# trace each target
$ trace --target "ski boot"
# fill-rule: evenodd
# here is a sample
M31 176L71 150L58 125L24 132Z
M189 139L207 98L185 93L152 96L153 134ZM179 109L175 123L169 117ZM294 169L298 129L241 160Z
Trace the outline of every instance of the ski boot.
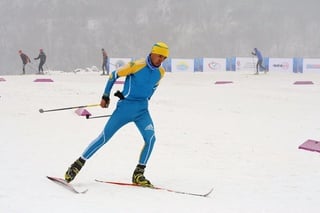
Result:
M80 157L80 158L75 161L68 169L65 174L65 179L68 183L72 181L84 165L85 164L85 160Z
M140 186L147 187L153 187L153 186L150 182L150 181L145 178L144 174L144 170L146 166L145 165L141 165L139 163L134 171L132 178L132 183L136 184Z

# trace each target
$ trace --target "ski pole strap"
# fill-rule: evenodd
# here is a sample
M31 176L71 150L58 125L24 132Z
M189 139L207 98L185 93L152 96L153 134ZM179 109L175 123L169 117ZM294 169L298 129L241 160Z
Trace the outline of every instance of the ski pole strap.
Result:
M123 94L118 90L114 93L114 96L118 97L120 100L123 100L124 98Z

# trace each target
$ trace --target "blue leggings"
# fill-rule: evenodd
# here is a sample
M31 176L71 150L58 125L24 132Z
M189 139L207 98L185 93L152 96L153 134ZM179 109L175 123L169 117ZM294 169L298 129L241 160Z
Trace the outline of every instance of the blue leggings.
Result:
M97 138L93 140L85 150L82 155L83 159L88 159L105 144L110 140L110 139L121 127L130 122L134 122L143 137L145 143L139 158L139 164L146 165L149 158L153 149L154 144L156 139L152 120L148 110L148 101L133 101L124 99L119 101L115 110L106 124L101 134Z

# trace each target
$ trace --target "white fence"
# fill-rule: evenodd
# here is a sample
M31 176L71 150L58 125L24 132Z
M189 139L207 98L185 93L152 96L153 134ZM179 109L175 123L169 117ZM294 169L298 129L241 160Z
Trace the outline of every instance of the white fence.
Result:
M168 72L209 72L232 71L255 71L257 61L256 57L232 57L228 58L197 58L193 59L173 58L169 58L164 62L162 66L164 66ZM269 71L282 72L290 72L301 73L305 72L316 71L320 72L320 58L271 58L265 57L263 63L264 67ZM129 62L134 59L128 58L110 58L109 65L111 71Z

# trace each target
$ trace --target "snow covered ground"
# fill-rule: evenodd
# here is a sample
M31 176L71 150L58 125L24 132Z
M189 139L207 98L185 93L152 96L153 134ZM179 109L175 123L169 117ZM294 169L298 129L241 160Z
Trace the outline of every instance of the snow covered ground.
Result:
M48 109L99 103L106 79L97 72L84 72L70 73L51 71L46 75L0 76L6 80L0 82L0 107L1 111L0 128L0 169L1 173L0 196L0 206L1 212L19 213L24 212L97 212L189 212L250 213L319 212L320 180L319 153L298 149L298 146L308 139L320 140L319 108L320 104L320 73L307 73L301 74L273 72L256 76L248 72L190 73L168 73L150 102L150 109L156 127L157 141L145 174L155 185L189 192L202 193L214 186L214 191L209 198L197 197L147 189L116 186L98 183L93 179L130 182L143 143L141 137L133 124L124 127L100 150L86 164L73 183L79 189L89 189L88 193L81 195L72 193L46 179L46 175L63 176L68 167L101 131L107 118L89 119L77 115L74 110L43 113L39 113L39 108ZM113 98L109 110L96 107L86 109L95 116L109 114L114 109L117 98ZM314 85L293 85L294 81L311 80ZM38 78L51 78L54 82L32 82ZM233 81L233 84L213 84L217 81ZM115 85L114 91L122 86Z

